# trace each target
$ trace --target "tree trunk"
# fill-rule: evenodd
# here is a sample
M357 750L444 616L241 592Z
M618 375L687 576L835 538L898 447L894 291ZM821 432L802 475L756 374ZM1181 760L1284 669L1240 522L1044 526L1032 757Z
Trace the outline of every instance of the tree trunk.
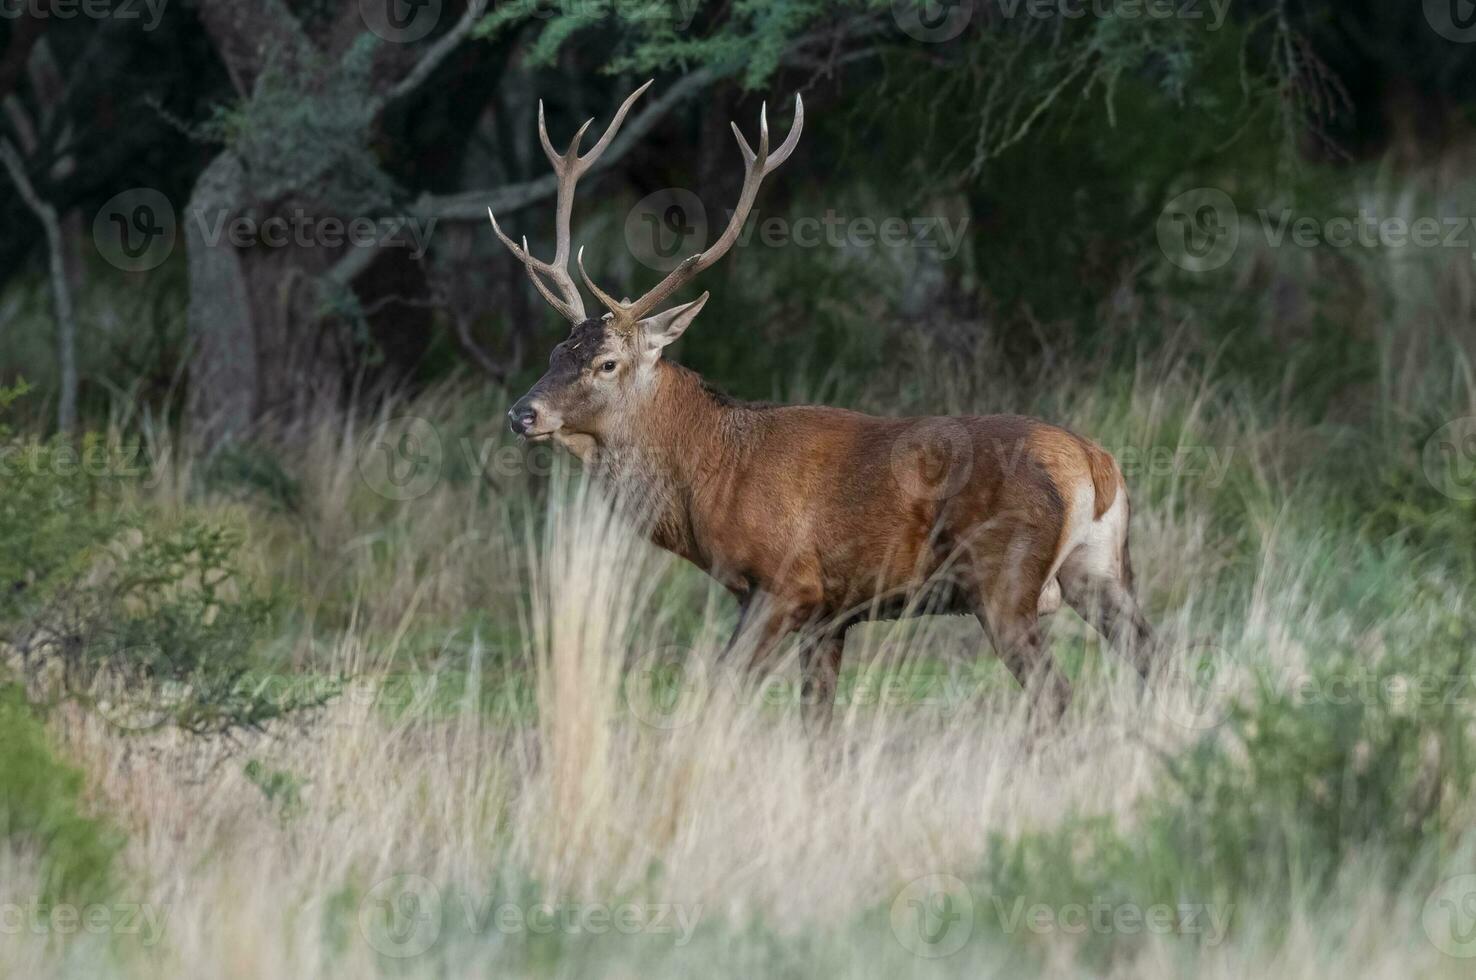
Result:
M241 193L243 179L241 163L229 150L216 157L202 173L193 190L184 218L190 290L187 317L192 346L188 412L192 436L205 446L244 432L257 410L257 364L249 292L239 253L222 242L208 242L211 215L231 213Z
M211 162L197 183L183 219L190 280L188 323L192 342L189 414L191 436L207 448L247 434L263 424L290 425L313 417L318 407L338 404L354 369L366 363L362 350L371 343L378 347L390 377L405 377L423 352L430 333L425 278L403 249L380 249L360 277L367 335L363 336L345 319L323 308L324 285L348 246L329 247L318 241L271 243L255 234L273 214L333 216L313 201L287 200L271 210L258 208L245 185L241 160L228 150ZM249 239L232 242L232 223L250 208Z
M48 244L49 274L56 325L56 335L59 384L58 407L58 431L69 435L75 427L77 405L76 326L65 259L65 246L56 209L39 195L30 181L20 155L8 141L0 141L0 159L22 198L42 225Z
M317 301L317 280L335 261L338 251L312 245L271 247L257 240L241 248L231 241L231 223L246 207L241 161L228 150L210 163L195 186L184 220L190 282L188 321L192 345L189 415L192 436L207 447L245 434L266 420L292 421L323 400L337 401L348 357L347 340L322 320Z

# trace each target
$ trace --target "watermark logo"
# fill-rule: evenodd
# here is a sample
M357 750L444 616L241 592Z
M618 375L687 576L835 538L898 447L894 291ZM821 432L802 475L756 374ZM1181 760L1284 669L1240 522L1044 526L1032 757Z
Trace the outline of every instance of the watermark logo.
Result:
M378 882L366 895L360 905L358 917L361 934L375 951L387 957L408 958L422 954L432 947L439 937L442 926L442 901L439 889L425 877L411 874L399 874Z
M910 425L893 443L890 453L890 464L893 476L906 494L920 500L940 500L956 494L968 480L973 467L973 441L967 429L958 420L944 417L920 419Z
M359 474L367 486L376 493L390 500L407 501L422 496L434 487L441 473L444 452L439 433L429 421L415 416L402 416L389 419L375 426L360 443L357 463Z
M93 240L101 256L112 265L126 272L144 272L156 268L168 259L174 248L177 235L177 224L174 210L168 199L157 189L142 187L128 190L113 197L98 211L93 223Z
M1451 957L1465 959L1476 957L1476 874L1465 874L1446 879L1428 897L1422 913L1422 924L1429 941L1442 953Z
M664 188L642 198L627 215L624 227L625 240L630 251L645 267L664 272L672 270L686 258L702 251L707 242L708 224L704 206L695 194L682 188Z
M942 43L957 38L966 28L972 19L974 11L974 0L892 0L892 13L894 21L903 32L914 39L926 43Z
M1423 5L1425 17L1431 28L1446 39L1459 43L1468 43L1476 41L1476 0L1424 0Z
M632 715L648 726L663 730L674 730L692 724L706 703L710 689L710 679L706 662L689 649L679 646L663 646L642 655L632 666L625 679L624 695Z
M1234 254L1239 244L1240 228L1236 206L1228 194L1218 188L1202 187L1192 189L1176 196L1165 205L1158 218L1156 229L1159 246L1171 263L1187 271L1198 273L1212 271L1225 265Z
M1423 472L1430 484L1442 494L1454 500L1467 501L1476 500L1476 417L1465 417L1450 422L1440 428L1425 443L1422 456Z
M949 874L931 874L915 880L902 889L893 901L890 912L891 928L899 943L913 955L925 958L944 958L958 952L969 940L975 924L973 895L961 879Z
M443 5L442 0L358 0L361 18L370 31L384 40L394 43L411 43L424 39L434 30L440 20Z

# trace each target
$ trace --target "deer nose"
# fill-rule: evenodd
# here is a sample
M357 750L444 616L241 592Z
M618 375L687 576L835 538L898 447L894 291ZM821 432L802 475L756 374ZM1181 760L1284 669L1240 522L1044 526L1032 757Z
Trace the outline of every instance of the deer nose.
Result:
M519 435L524 435L533 427L537 418L537 413L527 398L518 401L508 412L509 425L513 433Z

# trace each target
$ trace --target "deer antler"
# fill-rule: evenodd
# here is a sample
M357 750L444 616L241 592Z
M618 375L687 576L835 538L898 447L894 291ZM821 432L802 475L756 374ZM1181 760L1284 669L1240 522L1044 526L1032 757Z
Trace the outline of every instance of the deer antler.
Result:
M504 245L523 263L530 279L541 294L562 316L577 324L587 319L582 298L568 268L571 238L570 223L575 189L578 179L588 171L612 141L632 105L655 80L650 80L626 98L604 133L588 153L580 157L578 150L582 137L594 120L590 119L581 126L564 155L555 152L546 129L543 102L539 102L539 134L541 143L557 177L556 248L552 262L545 262L531 256L525 236L520 246L503 233L490 207L488 211L495 232ZM552 283L553 289L544 280L544 276Z
M757 154L750 148L735 122L731 125L745 162L745 177L738 203L723 234L707 249L684 260L651 290L633 302L619 302L595 285L584 268L581 248L577 258L583 281L620 324L631 325L656 309L674 293L723 256L736 241L749 214L763 178L787 160L797 145L802 129L804 116L802 99L796 94L794 121L788 136L772 157L768 154L769 138L765 106L761 107L759 144Z

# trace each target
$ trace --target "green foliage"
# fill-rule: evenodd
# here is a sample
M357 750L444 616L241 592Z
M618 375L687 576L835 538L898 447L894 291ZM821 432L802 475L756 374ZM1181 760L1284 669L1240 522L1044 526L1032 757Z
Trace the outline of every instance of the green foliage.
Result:
M252 759L247 762L243 769L244 777L259 789L268 805L282 822L286 822L301 812L303 806L302 793L304 782L300 777L288 770L276 768L258 759Z
M0 639L14 651L27 683L38 700L71 699L88 705L125 730L149 730L169 723L197 734L220 733L265 722L325 702L333 693L331 686L275 688L256 677L254 650L274 620L276 601L245 582L239 567L242 532L188 516L165 522L126 504L130 477L107 464L118 457L92 436L84 437L80 451L61 438L47 440L19 437L0 427L0 460L5 461L8 491L0 502Z
M81 462L98 443L87 439L81 456L58 440L45 441L15 436L0 424L0 464L4 469L6 492L0 500L0 624L26 618L31 611L52 601L60 601L69 583L83 574L87 550L107 535L116 522L100 513L98 506L115 488L106 474Z
M1175 787L1156 817L1156 831L1202 863L1217 886L1239 892L1272 884L1326 888L1339 870L1361 855L1377 856L1396 880L1415 872L1426 855L1454 846L1459 828L1451 817L1470 789L1473 747L1464 712L1471 661L1469 634L1453 622L1434 634L1425 650L1396 650L1376 664L1350 651L1330 651L1292 692L1265 687L1257 699L1234 707L1225 738L1204 740L1186 757L1169 763Z
M255 499L281 512L292 513L297 512L301 499L301 483L288 473L277 456L262 446L241 442L230 442L210 454L203 476L204 484L211 492L243 499Z
M364 214L387 205L396 190L369 143L378 105L370 79L378 40L366 32L338 63L286 64L283 58L269 59L249 98L221 110L197 131L200 139L227 144L241 159L249 186L249 199L264 203L296 198L313 202L327 213ZM202 221L224 220L225 216L203 215Z
M1455 851L1465 829L1460 813L1469 802L1476 748L1468 722L1472 652L1470 627L1427 594L1420 609L1429 613L1428 632L1420 644L1408 637L1377 660L1351 649L1316 649L1308 655L1313 667L1299 680L1264 672L1256 689L1235 702L1223 727L1202 736L1186 753L1164 757L1165 782L1130 830L1103 819L1073 819L1058 830L993 840L982 886L986 894L1008 901L1018 896L1053 907L1100 902L1112 907L1199 904L1225 912L1239 908L1291 915L1297 902L1315 902L1336 888L1338 876L1359 865L1377 869L1395 889L1412 881L1426 888L1435 857ZM1109 931L1086 937L1089 955L1103 965L1142 937Z
M104 899L112 886L114 860L121 843L116 833L104 823L83 813L81 772L54 756L41 723L34 715L19 684L0 684L0 771L0 837L6 846L37 855L42 863L44 900L89 903Z
M1451 446L1452 452L1444 453L1430 442L1455 438L1438 435L1443 425L1438 422L1401 427L1400 451L1383 454L1378 466L1364 470L1366 478L1348 485L1361 530L1373 538L1400 542L1449 570L1453 576L1466 581L1476 572L1476 499L1472 499L1470 469L1473 458L1467 445ZM1425 447L1428 463L1417 452Z

